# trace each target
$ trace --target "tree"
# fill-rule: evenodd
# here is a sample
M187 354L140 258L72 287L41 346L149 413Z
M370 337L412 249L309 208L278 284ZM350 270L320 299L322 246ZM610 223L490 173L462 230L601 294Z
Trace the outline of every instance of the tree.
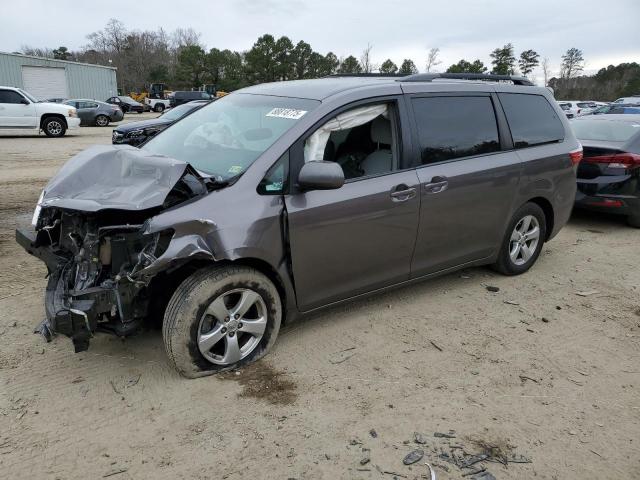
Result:
M317 71L320 70L321 65L318 64L318 57L312 57L314 52L309 44L303 41L299 41L293 50L292 55L293 69L295 73L295 78L300 79L307 78L311 78L316 75L310 73L312 69L317 76ZM313 60L313 66L311 64Z
M279 70L276 58L276 41L271 34L266 34L258 38L250 50L245 55L246 69L249 81L254 84L268 82L272 82L276 80L276 71Z
M545 57L542 61L541 65L542 67L544 79L544 86L547 86L549 82L550 68L549 61L548 57Z
M329 52L325 55L323 64L324 70L324 75L330 75L336 73L340 64L338 57L332 52Z
M565 78L569 79L574 77L584 69L584 60L582 51L574 47L569 49L562 57L561 72L561 78Z
M71 57L71 53L68 51L67 47L62 46L57 48L52 51L54 60L55 59L63 60L67 60Z
M500 48L496 48L489 56L493 59L492 62L493 68L491 72L492 74L501 75L513 75L515 71L515 60L513 44L509 43Z
M178 54L177 77L185 82L191 88L200 88L204 82L204 75L207 70L206 59L206 55L202 47L195 45L183 47Z
M363 73L371 73L378 68L372 62L371 55L372 45L368 44L367 43L367 47L363 51L360 58L360 63Z
M23 45L18 53L25 55L40 57L49 58L53 58L54 56L53 51L48 48L40 48L32 47L27 45Z
M398 72L400 74L406 75L410 75L418 73L418 70L414 62L410 59L404 59L402 63Z
M426 70L427 72L431 72L431 69L442 63L438 58L440 50L439 48L431 48L428 53L427 57Z
M520 57L518 62L520 70L523 76L528 76L539 63L539 54L533 50L529 49L521 52Z
M397 65L390 59L386 59L382 64L379 69L380 73L387 74L393 74L397 73L398 69Z
M463 59L462 59L457 63L452 65L447 69L447 73L484 73L487 71L487 67L478 59L472 62L469 62Z
M341 63L338 69L338 73L345 74L358 74L363 72L363 68L358 61L352 54L345 59Z

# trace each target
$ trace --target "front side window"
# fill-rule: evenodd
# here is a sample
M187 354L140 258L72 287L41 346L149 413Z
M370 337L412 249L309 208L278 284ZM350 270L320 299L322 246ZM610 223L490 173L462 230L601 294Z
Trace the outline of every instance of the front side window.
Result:
M20 104L24 98L20 94L12 90L0 90L0 103L9 104Z
M543 95L537 95L513 93L499 93L498 95L508 121L515 148L522 148L562 141L565 135L564 127L555 110Z
M145 144L142 148L156 154L164 155L187 162L201 172L226 180L241 174L285 133L310 111L320 105L319 101L306 99L248 94L232 94L199 109L163 131Z
M472 96L448 97L437 97L413 98L412 103L416 122L421 155L421 164L424 165L452 159L492 153L500 150L500 144L497 123L491 98L487 96Z
M346 180L367 176L387 173L396 169L398 164L395 154L395 144L392 125L394 106L390 103L383 103L354 108L339 114L320 127L306 139L304 148L305 162L314 161L331 161L339 163L343 170Z

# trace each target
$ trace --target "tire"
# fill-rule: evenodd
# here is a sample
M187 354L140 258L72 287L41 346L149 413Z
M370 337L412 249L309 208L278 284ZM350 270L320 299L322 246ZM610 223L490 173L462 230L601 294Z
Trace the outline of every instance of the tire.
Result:
M159 103L155 105L154 110L155 112L160 113L164 111L165 109L165 105L161 103Z
M243 266L215 266L198 270L180 284L170 299L165 312L163 324L163 340L170 363L185 377L194 378L205 376L240 367L253 362L265 355L275 342L279 331L282 315L281 299L273 283L262 273L252 268ZM237 317L232 317L232 312L240 306L245 297L250 308ZM258 339L259 329L264 329ZM256 330L255 335L247 330ZM207 336L211 343L206 343ZM233 348L237 344L239 349Z
M636 228L640 228L640 215L631 215L627 217L627 224L632 227Z
M65 135L66 130L66 126L63 120L57 117L49 117L45 118L42 124L42 128L45 134L49 137L61 137Z
M544 212L537 204L529 202L520 207L515 213L510 221L501 246L496 263L492 267L499 272L505 275L517 275L526 272L536 261L539 256L546 238L546 218ZM537 231L537 238L533 232ZM523 232L529 235L522 235Z
M110 119L105 115L98 115L95 120L95 124L100 127L106 127L109 125Z

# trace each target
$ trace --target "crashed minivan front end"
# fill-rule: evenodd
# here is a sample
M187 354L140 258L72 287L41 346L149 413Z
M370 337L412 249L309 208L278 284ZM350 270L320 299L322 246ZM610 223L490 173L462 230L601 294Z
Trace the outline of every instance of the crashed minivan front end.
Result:
M206 180L187 164L170 158L152 155L132 147L92 147L69 161L46 187L34 214L33 229L19 229L16 233L17 242L28 252L44 262L49 273L45 302L46 319L39 325L39 330L48 340L55 332L70 337L77 352L86 350L94 332L101 331L126 336L137 330L148 313L151 296L150 282L159 271L175 263L164 257L175 233L171 227L151 232L150 222L157 214L204 195L209 191ZM180 256L175 251L169 255Z

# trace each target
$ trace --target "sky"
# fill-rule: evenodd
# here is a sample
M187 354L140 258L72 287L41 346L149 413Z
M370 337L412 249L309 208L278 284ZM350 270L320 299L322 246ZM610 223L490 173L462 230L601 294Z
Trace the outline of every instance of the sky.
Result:
M593 73L607 65L640 60L640 0L447 0L226 0L134 1L110 0L106 2L91 0L2 0L0 20L0 51L19 51L22 46L79 49L87 43L86 35L103 28L110 18L120 19L128 29L153 30L161 27L170 32L176 28L192 28L202 35L201 40L207 48L248 50L261 34L286 35L295 43L300 40L310 43L313 49L324 54L331 50L339 57L360 54L369 43L374 63L380 64L389 57L399 66L404 58L412 58L420 71L425 71L427 53L430 48L439 47L441 64L435 68L442 71L462 58L469 60L479 59L489 66L491 50L511 42L517 55L523 50L534 49L543 57L549 58L553 73L558 74L562 53L572 47L582 49L585 60L585 73ZM533 76L543 76L539 68Z

